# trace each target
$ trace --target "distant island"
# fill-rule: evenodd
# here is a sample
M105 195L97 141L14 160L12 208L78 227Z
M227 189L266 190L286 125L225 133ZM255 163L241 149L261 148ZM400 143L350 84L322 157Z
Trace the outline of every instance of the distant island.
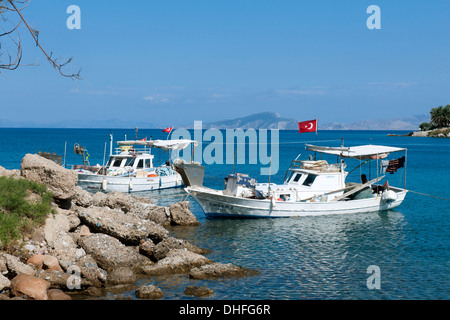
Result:
M446 105L445 107L441 106L437 107L431 109L430 114L431 122L422 122L419 126L419 131L410 132L404 136L427 137L450 137L450 105ZM391 136L396 136L396 134L388 134Z
M0 128L52 128L115 129L133 129L137 127L140 129L157 129L169 126L192 129L194 123L187 123L179 125L173 124L168 119L164 119L164 123L145 122L141 120L111 119L96 119L76 120L68 119L64 121L43 123L43 122L20 121L15 121L0 119ZM232 129L267 129L290 130L298 130L298 122L313 119L301 119L281 117L277 112L267 111L236 118L210 122L203 121L203 128ZM356 121L348 123L334 122L324 122L318 116L318 130L377 130L414 131L421 125L430 119L428 115L416 115L401 118L375 119Z
M300 119L286 118L282 117L277 113L268 111L243 117L207 123L203 122L203 128L230 129L240 128L241 129L247 129L251 128L260 129L298 130L298 123ZM425 115L420 115L403 118L383 119L376 119L346 123L340 123L336 122L330 123L321 123L320 118L318 126L319 130L413 130L420 126L418 125L429 118ZM301 119L302 120L312 120L310 119Z

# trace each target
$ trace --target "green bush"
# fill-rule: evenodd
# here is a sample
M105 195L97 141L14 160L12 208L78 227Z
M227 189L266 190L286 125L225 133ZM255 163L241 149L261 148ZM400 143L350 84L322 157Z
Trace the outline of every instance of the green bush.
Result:
M427 131L432 129L432 124L425 122L424 122L420 124L419 127L421 131Z
M52 200L52 196L51 192L47 191L45 186L39 184L28 180L0 177L0 246L6 246L12 241L20 239L23 233L31 231L34 227L43 223L48 214L52 212L51 206Z

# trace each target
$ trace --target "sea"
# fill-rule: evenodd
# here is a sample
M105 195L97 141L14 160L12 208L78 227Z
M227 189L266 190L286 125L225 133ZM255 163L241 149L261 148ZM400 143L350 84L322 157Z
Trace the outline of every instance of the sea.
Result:
M198 204L180 188L146 192L138 195L150 198L159 205L166 205L183 200L189 201L191 210L201 224L195 227L172 227L168 230L174 236L211 250L207 257L216 262L229 263L259 271L259 275L240 278L222 278L215 280L193 280L184 275L165 277L139 278L136 285L153 284L161 288L165 294L162 300L448 300L450 295L450 139L401 136L408 131L320 131L316 134L293 131L279 131L278 144L278 170L273 170L271 175L261 175L262 163L206 164L204 186L223 189L225 176L233 172L247 173L259 182L283 183L285 172L300 153L299 159L308 159L309 153L305 148L305 143L339 146L350 146L372 144L407 148L407 166L386 176L391 186L405 187L410 190L401 206L396 209L382 212L313 217L266 219L207 219ZM8 169L20 169L21 160L26 153L49 152L61 155L66 166L83 163L81 156L74 153L74 144L78 143L88 149L90 165L103 164L109 152L110 133L114 136L114 141L128 139L166 139L168 135L161 130L139 129L137 134L134 129L86 129L0 128L0 165ZM206 286L215 291L212 296L201 298L186 295L184 291L187 285ZM118 292L108 292L94 299L137 299L133 288ZM358 181L362 172L374 178L377 166L373 163L357 169L348 176L348 181ZM154 150L154 165L163 164L171 155L167 152ZM347 170L360 164L358 160L347 160ZM209 142L203 142L202 148L206 148ZM387 136L391 132L399 136ZM337 161L335 157L327 161Z

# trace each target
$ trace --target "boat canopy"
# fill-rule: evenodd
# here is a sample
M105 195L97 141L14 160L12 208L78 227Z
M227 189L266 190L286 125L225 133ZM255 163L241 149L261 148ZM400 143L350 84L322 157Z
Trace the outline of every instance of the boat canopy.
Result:
M345 158L368 159L382 159L386 158L389 154L395 152L406 151L406 148L401 148L385 146L377 145L366 145L351 147L333 147L317 146L306 144L306 149L311 151L334 155L340 156Z
M138 145L151 147L158 148L165 150L180 150L184 149L190 145L190 144L194 144L194 146L197 146L197 141L191 140L177 139L179 140L133 140L119 141L116 143L120 146Z

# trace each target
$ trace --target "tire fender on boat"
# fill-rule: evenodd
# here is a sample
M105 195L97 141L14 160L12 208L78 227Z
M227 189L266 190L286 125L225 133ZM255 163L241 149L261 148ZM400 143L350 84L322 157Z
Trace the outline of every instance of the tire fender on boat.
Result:
M108 180L104 179L102 181L102 190L105 191L107 190L107 181Z

